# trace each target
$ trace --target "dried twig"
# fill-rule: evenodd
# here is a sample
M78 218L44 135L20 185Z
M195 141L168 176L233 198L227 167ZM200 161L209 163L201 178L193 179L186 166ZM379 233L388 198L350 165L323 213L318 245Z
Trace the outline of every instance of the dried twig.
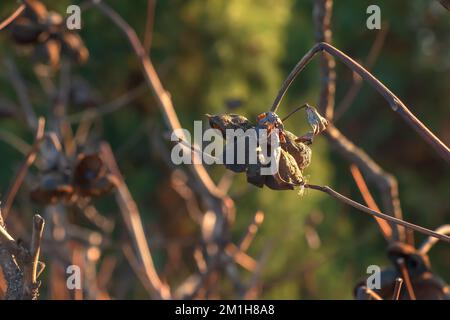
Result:
M28 95L27 90L25 83L18 70L14 62L11 58L5 58L4 63L9 74L9 78L18 96L27 124L29 128L33 129L37 128L37 121L38 123L37 117L34 111L30 100Z
M26 7L26 5L22 3L9 17L0 22L0 31L5 28L10 24L18 17L22 14Z
M169 287L163 283L159 277L155 268L142 223L139 211L135 202L128 188L123 179L109 144L103 142L100 148L101 155L110 172L117 178L116 189L116 198L127 226L129 233L133 240L136 251L143 266L145 274L154 292L158 298L167 299L171 297Z
M428 237L422 244L418 250L419 253L423 255L427 254L432 247L438 242L438 239L433 237ZM450 235L450 224L446 225L444 225L436 229L435 232L442 234Z
M368 188L360 171L356 165L353 164L350 166L350 170L355 181L368 207L373 210L377 211L381 211L372 196ZM388 223L384 220L376 217L374 217L378 224L383 235L387 241L390 241L392 236L392 230Z
M397 263L401 272L402 276L404 280L407 291L409 296L411 300L416 300L416 298L412 284L409 274L404 258L398 258L397 261Z
M144 37L143 46L147 55L150 53L151 43L152 45L153 31L155 14L155 10L156 0L148 0L147 3L147 15L145 29Z
M41 247L41 241L45 223L44 219L39 215L35 215L33 219L33 225L32 238L30 248L30 262L25 265L23 273L24 277L23 292L24 298L28 297L34 300L38 298L38 292L39 284L37 280L38 274L38 268L39 258Z
M41 117L38 122L38 127L35 136L35 140L31 149L28 153L23 163L19 169L13 182L8 192L4 202L2 208L3 217L6 218L11 208L12 204L19 189L24 179L28 169L36 158L37 152L40 144L44 136L45 123L45 119ZM0 218L0 224L3 222Z
M363 79L370 83L388 102L393 111L397 112L403 119L407 123L430 145L434 148L437 153L450 164L450 149L436 136L417 118L411 112L403 102L383 84L368 71L358 63L341 51L326 42L321 42L314 45L303 57L294 68L284 82L280 90L271 107L271 111L276 112L281 101L287 90L298 75L318 52L324 51L332 55L343 62L349 68L360 75Z
M357 289L357 293L356 296L358 300L383 300L378 294L369 288L365 286L361 286Z
M401 278L396 278L395 281L395 286L394 288L392 300L399 300L400 295L402 287L403 281L403 279Z
M318 105L319 108L328 120L332 120L334 112L336 81L335 62L334 57L324 52L323 52L320 58L321 85L320 98ZM315 34L316 42L323 42L332 43L332 36L331 21L333 4L333 0L315 0L314 5L313 14L315 26Z
M310 184L305 184L304 187L326 193L343 202L359 210L369 214L373 216L378 217L383 219L416 231L439 239L450 243L450 237L411 223L405 221L371 209L357 202L346 197L327 186L321 186Z
M386 172L368 155L361 149L356 146L335 127L331 123L324 133L334 148L351 163L355 163L358 167L369 180L374 182L380 191L382 198L384 210L398 219L402 219L402 214L398 192L398 186L397 181L394 176ZM405 237L403 228L392 225L392 236L393 240L397 240L404 241Z
M84 120L92 120L116 111L125 106L129 105L133 101L148 91L148 86L144 83L137 86L111 101L101 106L81 112L72 114L67 117L67 121L71 123L77 123Z
M335 123L348 109L352 104L357 96L361 88L363 83L362 78L358 74L354 73L353 76L353 81L351 86L346 93L344 97L341 101L336 107L334 117L333 119ZM367 57L364 64L367 70L370 71L375 63L380 53L385 41L389 27L387 24L382 26L381 30L378 32Z

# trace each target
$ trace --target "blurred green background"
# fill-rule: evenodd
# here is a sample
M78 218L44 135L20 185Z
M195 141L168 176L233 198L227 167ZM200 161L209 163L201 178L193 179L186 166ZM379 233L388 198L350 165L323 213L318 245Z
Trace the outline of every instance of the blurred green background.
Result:
M205 113L235 112L254 119L257 114L268 110L285 76L314 43L313 2L304 0L157 0L153 37L150 56L172 98L183 126L190 129L194 120L205 120ZM273 247L263 269L262 298L314 299L349 299L357 279L365 276L368 265L389 265L386 253L386 244L373 219L336 201L328 196L310 191L300 197L296 191L283 192L257 188L246 184L244 175L237 175L229 192L237 205L236 221L232 228L233 240L238 241L257 210L265 211L265 220L249 251L256 259L269 244ZM366 29L366 7L371 4L379 5L384 26L389 25L385 42L372 72L408 105L413 113L449 146L450 142L450 15L434 0L369 1L339 0L333 4L333 44L357 60L365 61L378 31ZM150 235L172 244L182 257L174 260L165 246L154 247L156 264L165 279L175 286L196 269L191 251L201 231L189 218L182 200L169 185L170 170L149 142L148 126L160 128L153 134L162 134L166 129L156 102L149 91L125 107L100 119L95 128L99 134L111 143L127 182L138 204ZM402 209L406 220L431 229L450 222L450 167L408 126L391 110L383 98L365 83L350 109L334 124L349 138L398 179ZM144 81L135 57L122 33L94 8L83 12L81 34L90 52L90 60L86 65L76 68L74 72L88 82L102 104L137 86ZM363 201L349 171L349 164L333 151L322 136L313 145L313 163L306 171L310 183L330 186L357 201ZM301 74L289 91L280 109L281 117L305 101L317 105L320 80L317 58ZM16 55L7 35L0 34L0 55L6 53L14 56L29 86L33 104L39 114L48 114L48 103L31 71L29 59ZM143 37L146 18L147 0L126 1L107 0ZM0 141L0 191L4 194L23 155ZM433 270L448 282L450 278L450 246L439 243L430 253ZM353 75L337 61L337 104L341 101L351 84ZM32 135L17 120L0 119L0 128L31 141ZM0 95L12 101L18 101L5 73L0 67ZM296 115L286 123L287 129L299 135L307 131L304 116ZM134 277L128 293L128 298L147 298L146 293ZM121 222L117 208L109 201L99 201L101 211ZM71 1L44 1L53 10L63 13ZM221 166L211 166L210 171L217 182L225 171ZM16 3L2 0L1 15L5 16ZM321 241L308 244L307 235L313 228ZM230 284L223 283L223 297L232 297ZM372 183L369 188L381 206L378 190ZM83 112L83 107L71 105L69 113ZM416 244L425 238L416 234ZM252 276L242 269L243 276Z

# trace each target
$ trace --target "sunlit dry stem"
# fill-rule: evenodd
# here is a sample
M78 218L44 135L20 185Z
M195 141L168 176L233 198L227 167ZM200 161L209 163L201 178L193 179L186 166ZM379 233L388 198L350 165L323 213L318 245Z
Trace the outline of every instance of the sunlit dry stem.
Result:
M403 282L403 279L399 277L395 279L395 286L394 288L392 300L399 300L399 298Z
M406 106L402 101L383 84L368 71L358 63L341 51L326 42L321 42L314 45L304 56L293 69L284 82L280 90L271 107L271 111L276 112L283 98L293 81L318 52L325 51L341 61L352 70L357 73L372 86L387 100L393 111L397 112L427 143L431 145L440 156L450 164L450 149L421 122Z
M305 184L304 187L307 188L320 191L326 193L343 202L359 210L369 214L373 216L381 218L394 223L416 231L439 239L450 243L450 237L433 231L423 227L407 222L377 211L371 209L355 201L350 199L339 193L327 186L321 186L310 184Z
M438 242L438 239L433 237L428 237L422 244L418 250L420 253L424 255L428 253L431 248ZM450 224L448 224L440 227L435 230L436 233L450 235Z
M378 294L369 288L365 286L360 286L357 290L357 296L358 300L383 300Z
M375 183L380 192L383 203L385 213L392 215L398 219L403 220L402 213L398 191L398 183L394 176L384 171L365 151L358 147L338 130L335 126L329 124L326 131L324 131L325 136L330 142L333 148L334 148L345 158L350 162L356 164L361 171L370 181ZM392 236L392 240L397 241L405 241L404 228L400 226L391 224Z
M171 296L169 288L164 284L159 277L155 268L142 223L138 208L127 186L124 181L109 144L103 142L100 147L101 155L108 169L117 178L116 189L116 198L120 208L123 217L134 243L137 253L144 268L143 269L146 276L149 282L152 286L153 291L157 294L159 298L165 299L169 299Z
M22 184L29 167L30 167L36 158L39 146L42 141L44 136L45 126L45 118L41 117L38 122L38 127L35 135L35 139L32 147L18 171L14 180L8 192L2 207L2 213L4 218L6 218L11 208L16 195ZM1 224L1 218L0 221Z
M353 81L351 87L347 91L340 103L336 106L333 121L336 123L339 118L345 113L352 104L357 96L359 92L362 87L363 82L361 77L357 74L353 72ZM385 41L389 28L389 24L384 24L378 32L367 57L364 63L367 70L370 71L375 63L380 53Z
M141 43L136 33L120 15L107 5L100 1L93 1L94 5L104 14L125 34L138 58L142 68L144 76L156 99L161 109L168 127L173 131L182 128L174 107L169 93L165 90L153 65ZM223 198L224 194L217 187L214 183L204 167L203 165L198 164L196 165L189 166L200 183L207 191L211 195L218 198ZM180 131L180 139L185 141L187 140L182 131Z
M404 280L407 291L409 296L411 300L416 300L416 298L412 284L409 274L404 258L398 258L397 261L398 266L399 266L402 276Z
M3 20L0 24L0 31L7 27L10 24L18 17L22 14L26 7L25 4L21 4L9 17Z
M28 95L28 91L25 82L20 73L13 59L9 57L4 58L4 63L9 76L9 79L16 92L27 124L30 129L35 130L38 125L38 120L35 112L34 112L32 104Z
M369 208L376 211L381 211L372 196L370 192L360 171L356 165L352 164L350 167L350 170L354 179L363 198ZM390 241L392 236L392 230L389 224L384 220L378 217L374 217L377 222L384 237L388 241Z
M37 279L38 275L39 259L41 247L41 241L43 233L45 222L41 216L36 214L33 219L33 227L31 243L30 248L30 262L25 265L23 273L24 275L24 283L23 287L24 293L23 292L24 297L28 297L32 299L37 299L37 293L38 287Z
M334 57L324 52L320 57L320 71L321 75L320 98L318 105L319 110L325 115L325 118L331 121L334 115L336 80L335 61ZM331 22L333 7L333 0L314 0L313 15L315 27L315 37L317 42L323 42L332 43L332 35Z

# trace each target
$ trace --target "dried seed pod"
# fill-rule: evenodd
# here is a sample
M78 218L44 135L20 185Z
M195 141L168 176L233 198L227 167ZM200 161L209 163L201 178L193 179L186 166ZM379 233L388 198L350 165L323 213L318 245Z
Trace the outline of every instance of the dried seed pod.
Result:
M73 195L74 190L69 180L69 176L63 174L59 172L53 171L55 172L50 172L43 175L39 182L39 185L35 189L31 191L31 199L36 202L42 204L54 204L58 202L62 202L69 201Z
M450 287L438 276L431 271L431 266L429 258L426 254L422 254L413 247L404 243L396 242L389 245L388 250L388 256L395 267L389 267L381 271L381 288L373 290L384 299L391 299L394 292L396 278L403 277L401 269L398 263L398 259L403 259L414 293L416 299L423 300L450 300ZM400 293L399 300L408 300L410 297L406 288L403 288ZM357 285L354 291L355 297L357 289L362 285L366 285L366 279L362 279Z
M208 115L209 120L211 127L219 130L224 137L227 129L242 129L244 132L249 129L254 129L258 135L261 129L266 129L269 136L274 129L278 129L279 135L280 149L278 159L278 169L274 175L262 175L261 170L263 166L258 158L256 164L250 162L250 152L256 153L258 150L249 150L249 144L245 145L245 161L241 164L237 163L237 149L236 138L233 144L229 146L227 141L223 154L223 158L226 168L235 172L246 172L248 182L256 186L261 187L265 185L270 188L276 190L290 190L305 183L301 172L310 164L311 158L311 149L305 144L297 139L299 138L290 132L285 130L282 122L278 116L272 112L267 112L258 116L256 126L252 125L247 118L235 114L213 115ZM226 154L232 150L229 148L234 148L234 161L232 164L226 163ZM269 155L272 148L269 143L268 148Z
M107 173L106 167L98 154L81 154L78 158L73 175L73 183L78 194L82 196L88 196L99 197L109 192L114 188L115 184L113 176Z
M86 63L89 57L89 52L85 46L81 38L78 34L71 32L67 32L62 35L62 41L61 39L62 47L62 52L69 57L78 64L82 64Z
M24 14L17 18L9 27L11 35L15 42L19 44L31 44L35 46L34 50L35 58L46 61L53 67L58 67L61 55L65 55L76 63L81 64L86 62L90 54L79 35L66 29L64 25L64 19L60 14L52 11L47 11L46 7L39 1L35 0L30 0L25 2L26 6Z

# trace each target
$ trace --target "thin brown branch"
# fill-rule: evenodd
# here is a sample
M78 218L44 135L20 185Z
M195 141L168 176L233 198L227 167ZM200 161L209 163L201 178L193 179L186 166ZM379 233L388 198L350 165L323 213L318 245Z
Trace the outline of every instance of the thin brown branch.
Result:
M143 46L147 55L150 53L151 46L153 37L153 30L154 26L155 10L156 0L148 0L147 3L147 15L145 29L144 37Z
M6 218L11 208L16 195L22 184L26 174L29 168L36 158L38 149L41 142L43 140L45 128L45 119L41 117L38 122L38 127L35 135L35 139L32 147L18 171L14 180L7 194L4 202L2 208L2 213L4 218ZM0 221L1 224L1 218Z
M403 279L401 278L396 278L395 281L395 286L394 288L392 300L399 300L400 295L402 287L403 281Z
M248 226L246 234L245 234L240 242L239 247L241 251L245 252L247 251L259 228L264 220L264 212L260 211L257 211L251 224Z
M326 131L324 131L325 135L335 149L349 162L356 164L369 181L374 182L377 186L381 195L385 212L392 215L398 219L402 219L402 212L399 198L397 181L394 176L384 171L369 155L359 148L346 137L335 127L331 124L330 123ZM392 225L392 239L397 240L404 241L405 237L403 228Z
M95 1L95 6L104 14L125 34L133 49L142 67L143 74L157 101L163 113L166 122L169 128L173 131L182 128L174 107L169 93L165 90L153 65L150 59L145 53L145 51L136 33L122 17L110 7L101 1ZM225 195L216 186L204 167L199 164L189 166L198 180L211 196L221 198ZM177 131L180 140L187 141L187 140L182 131Z
M320 69L321 77L320 98L318 107L329 121L333 119L335 99L336 81L336 76L335 67L336 65L334 57L324 52L323 52L320 58ZM333 4L333 0L315 0L314 4L313 13L315 28L315 36L316 42L323 42L332 43L332 34L331 23Z
M361 194L367 205L371 209L377 211L381 211L372 196L370 192L360 171L356 165L352 164L350 167L350 170L355 181ZM374 217L377 222L384 237L387 241L391 241L392 237L392 230L389 224L384 220L377 217Z
M123 178L109 144L105 143L102 143L100 149L102 157L109 171L117 178L116 189L116 198L130 235L133 240L137 254L144 268L145 274L154 292L158 298L165 299L169 299L171 296L168 286L163 283L159 277L155 268L142 223L138 208Z
M27 124L30 129L36 129L38 120L31 103L24 80L20 74L15 63L12 58L7 57L3 60L5 65L12 85L16 92L22 108L25 118Z
M378 294L369 288L365 286L362 286L357 289L357 295L356 295L358 300L383 300Z
M327 186L321 186L310 184L305 184L304 187L326 193L340 201L370 215L381 218L394 223L416 231L423 234L434 237L439 239L450 243L450 237L433 231L428 229L408 222L388 215L371 209L355 201L348 198Z
M10 24L18 17L22 14L26 7L26 5L25 4L21 4L12 14L1 22L0 23L0 31L7 27Z
M449 11L450 11L450 0L439 0L439 1L443 7Z
M38 294L39 284L37 280L38 272L39 261L39 257L41 249L41 241L45 223L44 219L39 215L35 215L33 219L33 227L31 243L30 248L30 259L29 263L25 264L23 272L24 276L23 293L24 298L29 298L33 300L37 300Z
M418 250L420 254L424 255L428 253L431 248L438 242L438 239L437 239L433 237L428 237L422 244ZM450 224L448 224L440 227L435 230L436 233L450 235Z
M397 262L398 265L405 283L406 288L409 296L411 300L416 300L416 298L412 284L407 267L406 266L404 258L399 258L398 257Z
M100 117L114 112L125 106L129 105L130 103L138 98L148 91L147 84L143 83L105 104L94 109L89 109L89 110L72 114L67 117L67 121L73 124L82 121L88 120L92 120Z
M322 42L314 45L304 56L294 68L283 83L281 88L271 107L271 111L276 112L287 90L298 75L317 53L324 51L332 55L343 62L346 66L358 74L382 95L388 102L392 110L400 115L406 123L407 123L445 160L450 164L450 149L419 120L407 107L402 101L383 84L368 71L358 63L341 51L329 44Z
M353 77L353 81L351 87L349 88L341 102L338 104L335 110L334 121L335 122L345 113L352 104L360 91L363 83L362 78L358 74L354 73ZM385 41L389 28L388 24L384 24L377 34L375 40L372 45L369 52L364 64L367 70L371 71L380 53Z

